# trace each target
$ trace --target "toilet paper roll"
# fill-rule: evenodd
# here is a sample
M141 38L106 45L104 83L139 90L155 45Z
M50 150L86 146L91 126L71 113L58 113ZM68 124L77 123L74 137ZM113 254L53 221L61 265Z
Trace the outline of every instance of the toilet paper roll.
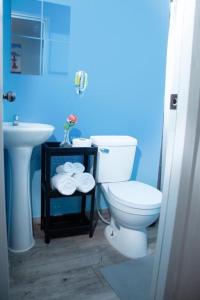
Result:
M91 139L83 138L76 138L72 140L72 146L75 147L91 147Z

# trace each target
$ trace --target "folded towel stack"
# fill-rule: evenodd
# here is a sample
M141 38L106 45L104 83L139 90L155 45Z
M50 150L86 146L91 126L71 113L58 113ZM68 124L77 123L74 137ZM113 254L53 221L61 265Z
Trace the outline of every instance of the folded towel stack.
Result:
M56 173L58 173L51 178L51 183L52 189L57 189L61 194L66 195L71 195L77 190L84 193L87 193L94 188L95 184L95 181L93 177L90 173L83 173L85 169L84 165L80 163L76 163L66 162L65 164L61 165L56 168Z

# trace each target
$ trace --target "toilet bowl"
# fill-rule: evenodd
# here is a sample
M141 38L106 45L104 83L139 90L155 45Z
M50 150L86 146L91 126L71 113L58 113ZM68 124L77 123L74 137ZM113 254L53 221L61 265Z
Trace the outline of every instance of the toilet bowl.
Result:
M124 255L130 258L138 258L147 255L147 237L146 228L154 222L159 216L162 197L162 193L155 188L144 183L130 180L132 172L137 142L135 138L128 136L91 136L92 144L98 147L96 180L99 185L100 189L107 201L110 209L111 217L110 225L107 226L105 230L105 235L110 244L117 250Z
M161 192L154 188L146 184L135 181L126 181L128 182L109 183L101 184L100 188L108 202L111 214L111 224L106 227L105 231L105 235L110 244L117 250L124 255L130 258L138 258L147 255L148 248L147 245L147 235L146 228L154 222L156 221L159 216L162 196Z

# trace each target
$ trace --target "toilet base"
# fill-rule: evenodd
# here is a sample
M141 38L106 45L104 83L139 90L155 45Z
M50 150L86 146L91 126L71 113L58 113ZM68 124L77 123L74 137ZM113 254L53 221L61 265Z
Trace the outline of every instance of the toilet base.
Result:
M119 230L111 221L111 224L106 227L104 232L107 239L110 244L118 251L125 256L134 259L148 255L147 254L147 234L145 229L140 231L141 230L136 230L127 228L120 226Z

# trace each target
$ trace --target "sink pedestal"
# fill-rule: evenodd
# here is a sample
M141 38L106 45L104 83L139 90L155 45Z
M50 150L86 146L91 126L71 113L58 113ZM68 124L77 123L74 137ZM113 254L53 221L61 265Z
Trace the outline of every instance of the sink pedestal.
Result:
M51 135L55 129L52 125L36 123L31 123L21 122L16 126L9 122L3 122L4 142L4 147L8 150L11 168L9 195L7 202L8 211L7 213L8 217L7 221L8 225L8 246L11 251L16 252L23 252L28 250L33 247L34 243L32 224L32 217L30 193L30 160L33 148L45 142Z
M17 252L23 252L28 250L34 246L34 242L32 224L32 213L31 209L30 188L30 160L32 152L32 147L14 147L8 150L11 167L10 189L11 198L11 202L9 206L10 208L8 212L9 219L8 220L8 246L10 251Z

